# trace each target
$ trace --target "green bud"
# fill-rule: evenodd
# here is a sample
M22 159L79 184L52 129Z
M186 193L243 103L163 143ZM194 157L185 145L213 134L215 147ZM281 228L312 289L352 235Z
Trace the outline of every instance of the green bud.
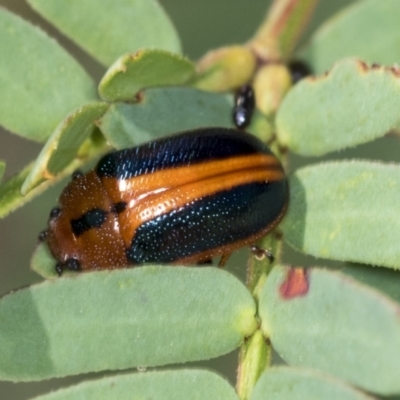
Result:
M259 69L256 74L253 83L253 87L255 92L257 108L265 115L270 115L275 113L283 99L286 93L292 85L292 81L291 76L286 66L281 64L267 64Z
M253 76L256 66L256 59L253 53L247 47L240 46L225 47L208 53L197 63L197 75L196 79L193 83L194 87L204 90L213 91L226 91L235 89L249 82Z

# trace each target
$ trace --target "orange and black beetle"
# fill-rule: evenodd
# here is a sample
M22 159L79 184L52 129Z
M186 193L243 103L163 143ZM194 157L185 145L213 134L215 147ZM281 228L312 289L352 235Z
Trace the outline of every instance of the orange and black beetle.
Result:
M205 128L178 134L131 148L111 153L103 157L92 171L86 174L76 173L61 195L58 207L51 211L47 230L41 237L47 242L52 254L58 261L56 269L60 275L65 268L71 270L86 270L109 269L147 263L189 264L204 261L218 255L227 255L236 249L254 242L274 228L282 218L286 209L288 194L287 182L281 164L268 147L252 135L232 129L216 128Z

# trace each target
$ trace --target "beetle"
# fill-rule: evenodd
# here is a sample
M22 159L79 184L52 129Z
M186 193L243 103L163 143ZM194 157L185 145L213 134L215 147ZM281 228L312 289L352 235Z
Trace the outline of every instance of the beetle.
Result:
M221 128L203 128L177 134L130 148L109 153L102 158L93 170L85 174L77 172L61 194L58 207L51 210L47 229L41 236L57 261L56 270L59 275L66 269L74 271L108 269L151 263L176 264L200 263L218 255L225 257L238 248L251 244L272 230L283 217L287 206L288 192L287 183L282 165L269 148L253 135L235 129Z
M255 95L252 86L248 85L244 85L236 92L234 102L235 103L232 115L234 124L238 129L242 129L246 128L249 124L255 107Z

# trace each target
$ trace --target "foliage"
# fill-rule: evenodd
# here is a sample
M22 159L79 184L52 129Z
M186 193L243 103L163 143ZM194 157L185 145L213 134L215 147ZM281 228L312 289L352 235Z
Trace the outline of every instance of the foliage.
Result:
M34 381L90 372L159 366L213 358L241 347L236 390L216 373L185 368L168 371L125 374L89 381L39 397L43 399L161 398L226 399L369 399L371 395L400 395L400 290L399 206L400 202L400 166L364 159L340 160L337 151L383 138L400 126L400 70L391 64L400 60L399 1L364 0L348 7L317 30L303 49L295 48L317 0L276 0L256 34L244 46L234 45L208 52L197 64L182 56L180 39L167 15L155 0L77 0L65 1L27 0L33 8L91 56L109 68L98 86L73 57L43 31L4 9L0 9L0 80L0 123L15 134L44 144L38 158L14 177L2 179L6 163L0 162L0 217L4 217L66 175L110 149L127 147L181 130L205 126L231 126L232 92L243 84L254 81L258 108L248 130L270 144L289 170L290 199L288 213L280 228L282 235L272 235L260 243L274 250L276 261L272 268L267 260L249 260L247 288L229 273L213 268L145 266L141 268L66 276L55 280L54 263L45 245L38 246L31 267L47 280L0 298L0 379L17 382ZM299 252L319 258L312 267L286 265L282 247L282 239ZM307 62L315 74L292 86L286 63L296 56ZM310 165L294 169L290 164L290 153L310 157ZM276 366L271 353L273 348L289 366ZM320 156L327 155L336 161L323 162Z

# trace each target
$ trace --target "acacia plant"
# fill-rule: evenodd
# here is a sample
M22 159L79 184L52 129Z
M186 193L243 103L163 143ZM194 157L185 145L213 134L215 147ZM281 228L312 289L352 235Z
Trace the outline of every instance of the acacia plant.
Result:
M303 48L296 46L318 0L275 0L264 21L247 43L212 50L196 63L182 56L179 37L167 15L155 0L27 0L37 12L108 69L98 85L62 47L35 26L0 8L0 123L11 132L44 144L36 161L0 184L0 214L2 218L64 177L113 148L125 148L172 133L200 127L232 127L233 90L250 82L255 90L257 108L248 130L269 144L287 168L290 192L288 213L276 232L257 244L274 251L275 263L249 257L246 285L228 272L214 267L177 267L153 266L55 277L54 262L45 245L37 247L31 266L45 281L0 298L0 379L19 383L101 371L116 371L111 377L91 380L36 398L41 399L252 399L366 399L386 395L400 395L400 276L396 270L400 268L400 164L370 160L363 150L350 160L337 151L383 138L400 127L400 70L394 63L400 60L399 0L364 0L353 4L318 29ZM121 374L123 369L165 366L218 357L240 347L236 388L212 371L182 367ZM301 59L314 72L294 85L289 64L294 59ZM297 251L314 257L311 268L301 261L292 262L282 251L284 241ZM273 348L287 365L276 365L271 356ZM4 172L5 162L0 163L0 176ZM297 169L292 159L304 164Z

